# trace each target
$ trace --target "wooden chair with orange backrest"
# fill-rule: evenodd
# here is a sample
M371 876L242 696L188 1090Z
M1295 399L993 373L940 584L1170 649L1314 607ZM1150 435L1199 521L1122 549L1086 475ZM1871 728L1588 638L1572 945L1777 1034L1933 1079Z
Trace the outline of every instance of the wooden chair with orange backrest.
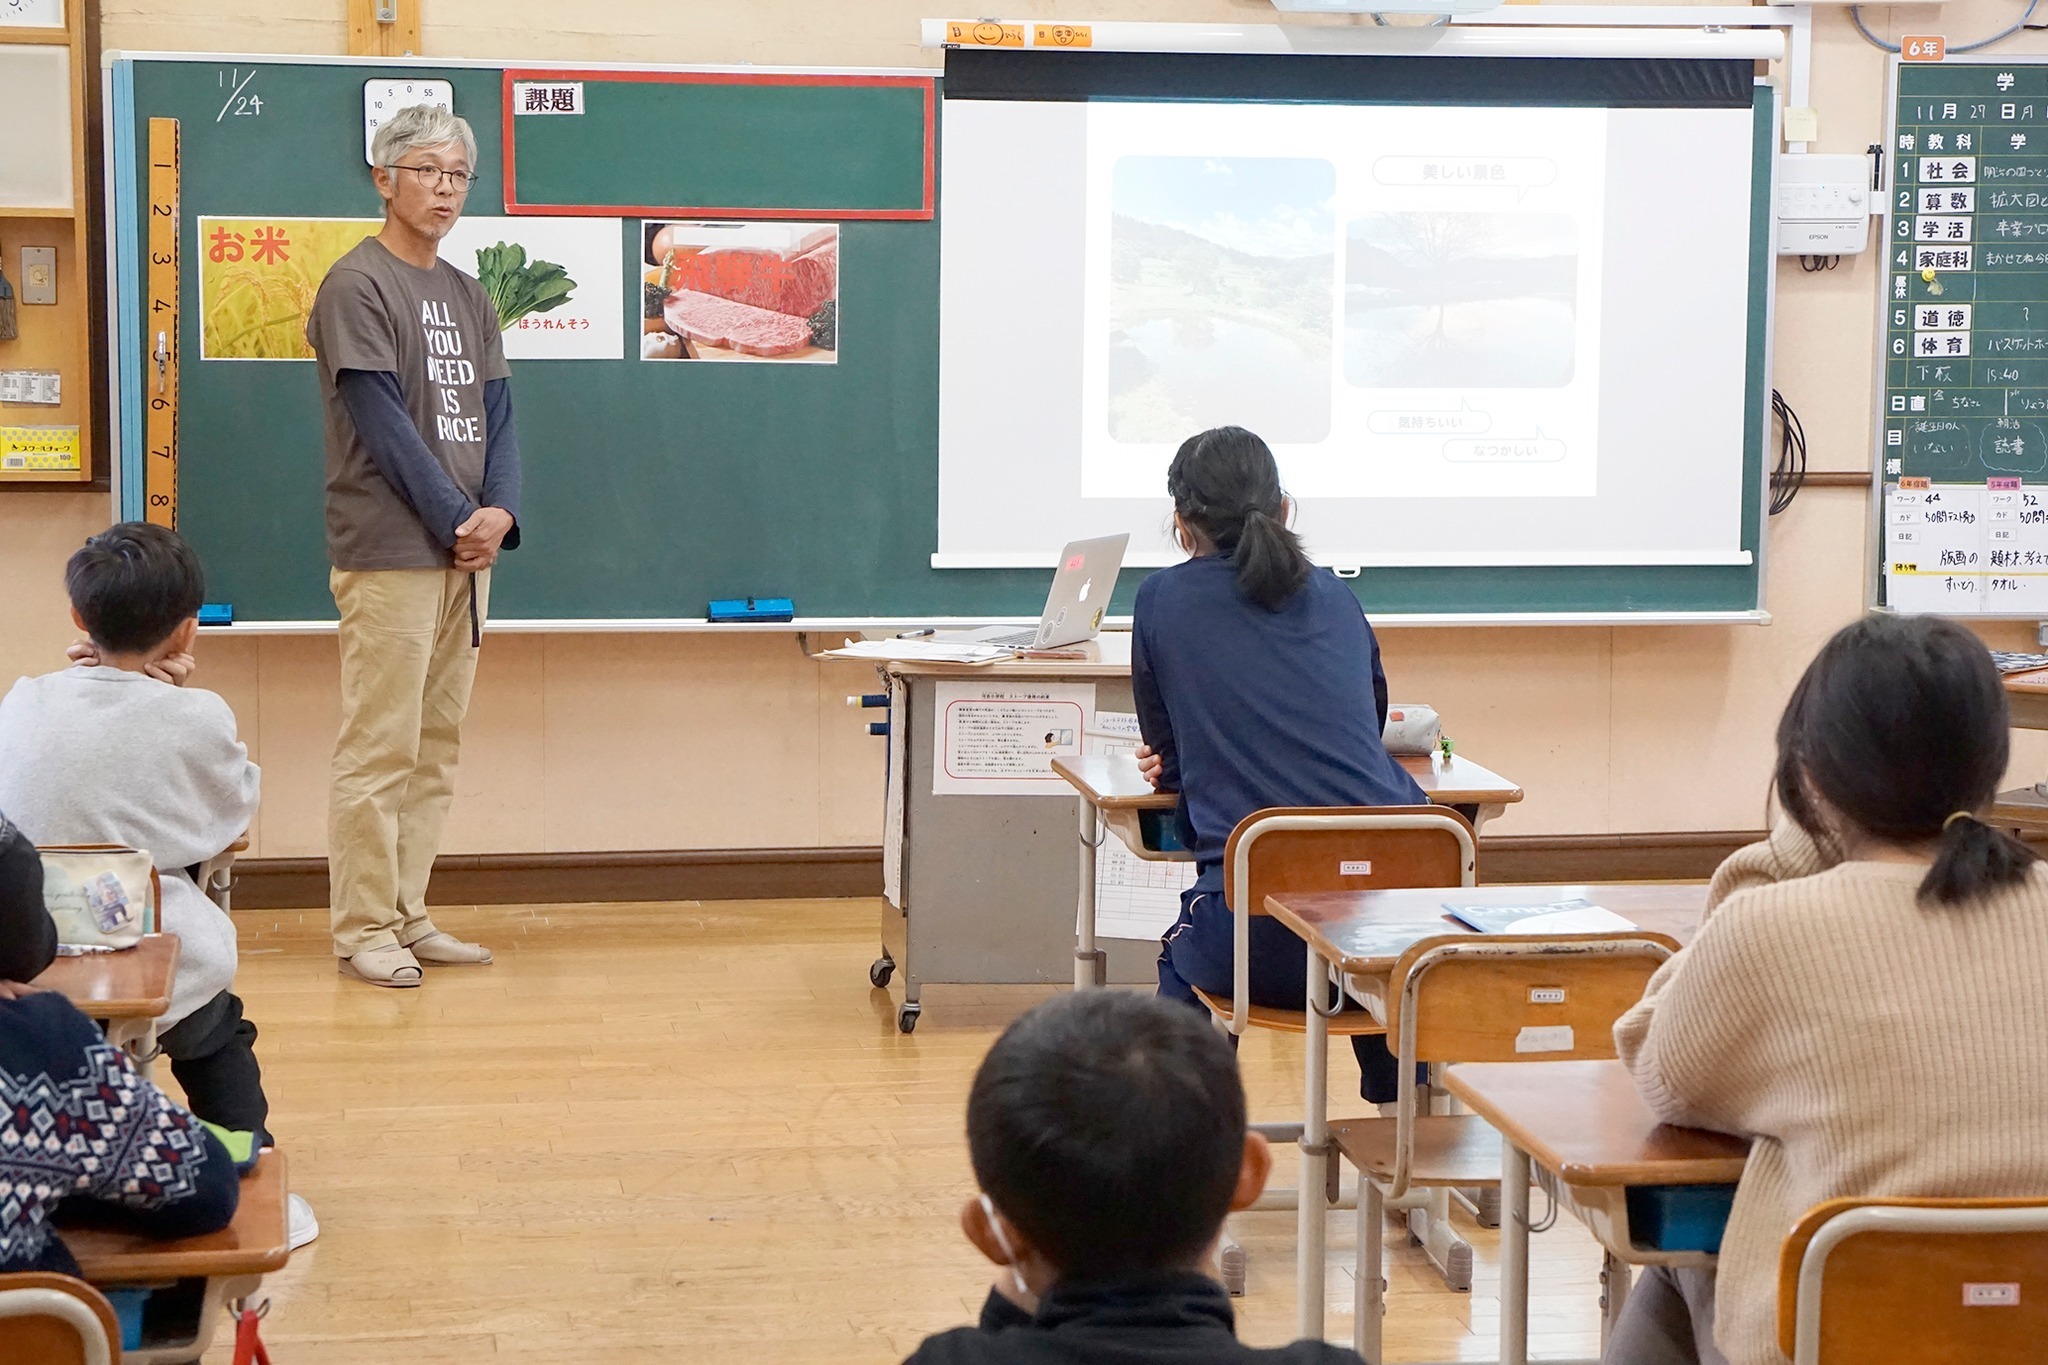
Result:
M82 1280L54 1273L28 1272L0 1275L0 1361L34 1363L38 1365L117 1365L121 1358L119 1330L113 1308L100 1292Z
M1326 1070L1326 1057L1316 1050L1320 1035L1309 1031L1305 988L1302 1009L1255 1006L1249 1002L1250 919L1265 916L1268 896L1328 891L1371 890L1421 886L1472 886L1476 875L1476 842L1470 824L1458 813L1440 806L1276 808L1257 811L1240 821L1227 842L1223 868L1227 902L1234 919L1233 994L1229 999L1196 990L1219 1024L1236 1036L1255 1028L1310 1035L1309 1081L1313 1087ZM1321 1091L1316 1089L1304 1123L1255 1125L1270 1140L1302 1144L1304 1189L1321 1189L1326 1203L1337 1202L1337 1169L1324 1133ZM1324 1012L1328 1032L1347 1037L1385 1032L1365 1011ZM1225 1257L1225 1285L1242 1293L1243 1261ZM1287 1192L1274 1191L1261 1207L1288 1207Z
M1639 931L1555 936L1448 934L1422 939L1405 950L1388 981L1384 1005L1401 1087L1396 1117L1340 1121L1330 1126L1333 1143L1360 1171L1353 1347L1372 1365L1381 1362L1381 1324L1385 1289L1381 1268L1381 1233L1385 1202L1404 1198L1412 1188L1499 1187L1504 1155L1499 1134L1477 1115L1417 1113L1417 1064L1613 1059L1613 1022L1641 998L1647 980L1679 946L1665 935Z
M2048 1356L2048 1199L1832 1199L1809 1210L1791 1232L1781 1252L1778 1304L1779 1346L1798 1365L1860 1365L1879 1360L1913 1361L1916 1365L1987 1365L2036 1361Z

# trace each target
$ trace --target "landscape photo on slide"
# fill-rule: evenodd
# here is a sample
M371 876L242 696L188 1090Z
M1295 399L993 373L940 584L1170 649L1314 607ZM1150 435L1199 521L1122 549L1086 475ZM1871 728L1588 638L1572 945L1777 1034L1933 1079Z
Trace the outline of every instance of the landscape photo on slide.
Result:
M1111 439L1123 443L1178 443L1195 432L1226 423L1250 428L1274 444L1319 442L1329 434L1335 255L1335 167L1321 158L1125 156L1112 171L1107 422Z
M1350 221L1346 231L1344 373L1347 383L1362 388L1562 388L1571 382L1575 366L1578 253L1576 220L1566 214L1414 211L1373 214Z

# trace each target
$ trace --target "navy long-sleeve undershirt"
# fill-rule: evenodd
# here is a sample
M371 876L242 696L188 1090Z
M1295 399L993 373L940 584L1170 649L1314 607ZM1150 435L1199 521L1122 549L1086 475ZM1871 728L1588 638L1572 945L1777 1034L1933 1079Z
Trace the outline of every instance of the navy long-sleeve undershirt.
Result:
M480 506L451 477L429 449L410 417L397 376L391 372L347 369L336 375L336 388L377 471L407 503L437 542L451 550L456 542L456 531ZM502 508L515 519L500 548L516 549L520 540L518 513L520 462L509 381L496 378L485 383L486 450L482 505Z

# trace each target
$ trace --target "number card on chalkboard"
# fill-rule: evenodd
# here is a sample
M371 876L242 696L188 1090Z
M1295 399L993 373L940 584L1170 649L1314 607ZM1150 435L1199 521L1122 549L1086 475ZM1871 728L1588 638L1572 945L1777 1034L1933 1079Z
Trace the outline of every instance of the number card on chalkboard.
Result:
M1894 177L1887 207L1878 450L1880 601L1896 611L2048 617L2048 58L1970 57L1931 63L1893 63L1890 144Z

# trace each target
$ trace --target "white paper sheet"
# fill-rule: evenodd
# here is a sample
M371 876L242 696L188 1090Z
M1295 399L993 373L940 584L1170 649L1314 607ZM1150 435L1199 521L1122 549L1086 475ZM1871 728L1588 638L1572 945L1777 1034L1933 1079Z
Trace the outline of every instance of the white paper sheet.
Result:
M1139 859L1113 834L1105 833L1097 864L1097 938L1158 941L1179 917L1182 894L1196 879L1196 864L1192 861L1152 861Z
M849 640L842 647L821 652L821 657L883 661L901 660L906 661L981 664L1013 656L1014 651L999 647L979 644L896 638L876 640Z
M1094 684L997 682L939 682L935 687L934 795L1073 795L1073 789L1050 769L1052 759L1080 756L1094 720Z
M1182 892L1196 879L1196 865L1191 861L1149 861L1136 857L1117 836L1105 830L1096 868L1098 938L1157 941L1178 918ZM1090 751L1096 755L1130 754L1142 741L1135 713L1097 712L1090 740Z
M1088 752L1095 755L1131 754L1143 743L1138 718L1135 713L1099 711L1091 728Z

